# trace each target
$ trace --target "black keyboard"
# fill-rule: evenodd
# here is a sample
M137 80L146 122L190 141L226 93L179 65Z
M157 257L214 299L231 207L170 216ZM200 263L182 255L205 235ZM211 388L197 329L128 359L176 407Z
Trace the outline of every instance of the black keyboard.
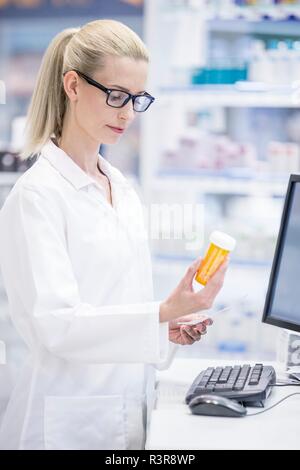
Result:
M247 364L240 366L240 365L221 367L209 367L198 375L187 392L186 399L187 405L195 397L207 393L212 393L233 399L247 406L251 406L264 405L265 400L270 394L272 387L276 380L276 374L273 367L261 364L256 364L253 366Z

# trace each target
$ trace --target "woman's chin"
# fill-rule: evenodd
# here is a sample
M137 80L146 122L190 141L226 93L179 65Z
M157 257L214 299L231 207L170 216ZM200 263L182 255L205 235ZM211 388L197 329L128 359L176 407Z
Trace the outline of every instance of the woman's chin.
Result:
M121 136L116 134L115 136L106 136L106 138L101 139L101 143L105 145L109 145L117 143L120 140Z

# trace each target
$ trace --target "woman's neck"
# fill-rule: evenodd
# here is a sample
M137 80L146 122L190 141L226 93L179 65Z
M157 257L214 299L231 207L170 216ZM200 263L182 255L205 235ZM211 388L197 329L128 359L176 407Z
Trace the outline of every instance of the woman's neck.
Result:
M89 138L81 129L77 129L73 126L71 126L67 119L65 119L61 137L57 141L57 145L85 172L90 175L95 175L99 174L98 160L98 156L100 144Z

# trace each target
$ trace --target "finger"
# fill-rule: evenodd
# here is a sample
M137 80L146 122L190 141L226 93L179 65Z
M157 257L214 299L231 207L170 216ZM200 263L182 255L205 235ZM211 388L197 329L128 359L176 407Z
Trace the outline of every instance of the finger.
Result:
M213 324L213 320L212 318L208 318L204 320L203 323L204 324L207 326L211 326Z
M190 345L194 343L194 342L188 334L184 331L183 331L181 335L181 340L183 345Z
M199 267L202 260L202 258L197 258L189 267L183 279L184 283L185 286L190 288L191 287L192 287L193 280L195 275L198 270Z
M202 334L193 327L186 327L185 331L194 341L198 341L200 339L201 335Z
M213 275L208 281L203 291L208 298L210 298L214 299L223 286L225 276L227 268L228 268L228 260L225 260L220 267ZM198 293L201 294L201 291Z
M206 334L207 330L206 326L204 325L198 325L200 326L195 326L194 328L194 332L195 330L198 334L198 335L202 336L200 335Z
M181 333L184 344L188 344L190 345L194 343L194 341L187 332L183 329L182 328Z
M201 338L201 332L197 331L198 330L194 328L196 327L188 327L190 328L184 331L189 335L189 337L193 339L193 341L199 341Z

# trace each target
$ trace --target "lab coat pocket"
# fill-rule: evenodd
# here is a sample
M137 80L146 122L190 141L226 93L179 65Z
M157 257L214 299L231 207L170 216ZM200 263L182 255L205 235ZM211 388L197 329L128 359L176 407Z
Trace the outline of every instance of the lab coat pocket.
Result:
M45 446L46 450L84 450L109 449L126 449L125 420L125 406L122 396L116 395L112 396L67 397L49 396L45 398Z

